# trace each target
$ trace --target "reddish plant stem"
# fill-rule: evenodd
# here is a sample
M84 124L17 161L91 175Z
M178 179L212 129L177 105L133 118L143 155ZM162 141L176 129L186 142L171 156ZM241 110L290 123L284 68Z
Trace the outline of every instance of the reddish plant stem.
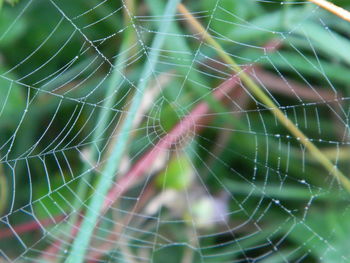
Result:
M204 102L200 103L165 136L159 140L157 144L149 151L133 166L131 170L117 181L115 186L108 194L102 210L103 213L124 193L133 185L137 182L139 178L145 174L150 169L150 165L162 154L172 147L178 141L189 132L193 131L197 133L209 120L206 115L209 111L209 105ZM234 76L220 85L213 93L216 100L220 101L232 97L238 99L243 92L243 89L236 89L240 81L238 76ZM124 225L118 225L111 235L106 238L112 242L103 243L100 247L90 254L88 258L90 263L99 262L99 260L114 244L119 237L122 230L122 226L125 226L130 222L135 211L132 211L123 224ZM147 197L142 199L144 204L149 195L144 195ZM139 204L133 209L138 209L143 206Z
M189 132L198 133L210 119L206 115L210 110L209 105L205 102L201 102L186 116L167 134L162 138L158 142L154 147L141 157L126 175L117 180L116 184L107 195L105 202L102 208L102 213L105 213L111 205L133 185L137 182L139 178L145 174L150 169L150 165L162 154L168 150ZM225 81L216 88L213 93L215 99L219 101L230 101L232 97L237 101L243 94L244 90L240 88L236 88L241 84L239 75L233 75L232 77ZM115 233L112 233L107 239L112 241L101 245L99 249L89 255L89 263L99 262L99 260L109 248L113 247L113 241L117 240L122 230L120 226L117 226ZM265 46L268 52L274 51L281 46L281 42L273 40ZM247 67L243 69L251 72L254 67ZM131 220L133 213L127 218L127 223ZM140 205L137 206L139 209Z
M104 214L112 204L136 182L149 168L149 164L154 162L160 155L172 147L183 136L190 131L197 132L202 128L203 122L205 123L209 120L202 115L204 115L209 112L209 105L204 102L200 103L182 120L167 134L159 140L157 144L150 150L132 167L130 171L118 180L115 187L110 190L103 205L101 213ZM213 94L218 101L227 99L229 93L234 89L235 94L233 97L238 98L240 94L243 90L234 88L240 83L239 75L234 75L216 88ZM18 235L19 234L39 229L41 227L35 220L15 227L14 229ZM52 260L59 251L61 246L61 241L57 239L43 254L43 258ZM273 40L265 45L265 48L269 53L279 49L282 44L281 40ZM13 235L13 231L9 229L4 231L0 232L0 239L2 239ZM46 226L52 224L52 220L50 218L40 221L42 226ZM72 228L71 235L75 236L80 225L80 221ZM253 67L246 67L245 70L252 71Z
M200 103L182 120L166 135L148 152L135 164L127 174L117 181L116 185L108 194L103 207L102 212L105 212L112 203L121 195L126 192L136 179L138 179L149 167L149 162L153 162L160 154L169 149L184 135L191 130L196 132L199 131L201 122L207 122L203 116L209 111L209 105L204 102ZM227 94L229 94L236 85L240 83L239 76L233 76L217 87L214 92L214 97L218 100L222 100L228 97ZM19 234L38 229L41 226L35 221L31 221L14 227L14 230ZM278 38L267 43L264 47L267 52L273 52L282 46L282 42ZM0 232L0 239L1 239L14 235L10 229ZM49 217L40 222L44 226L52 224ZM267 77L266 81L270 83L271 77L275 82L278 77L273 77L272 74L267 75L264 73ZM249 68L245 68L251 72L257 69L256 65ZM286 85L285 83L281 87L284 91ZM325 93L323 97L329 97L330 95ZM278 92L274 85L273 89ZM264 77L259 74L259 78ZM260 68L259 70L260 74L262 71ZM304 94L300 94L302 98ZM77 229L78 225L74 228ZM238 95L232 97L238 97Z
M138 160L129 172L119 179L117 180L116 185L108 194L102 209L103 214L108 208L113 203L124 193L149 169L151 164L162 154L172 147L179 140L189 132L194 131L198 132L200 128L199 125L203 120L203 116L209 112L209 105L203 101L197 105L189 114L174 127L171 131L158 141L158 143ZM218 100L223 100L240 81L238 76L234 76L227 80L218 87L214 92L214 97ZM238 96L242 90L236 92Z
M122 177L118 179L115 185L108 194L102 207L101 214L104 214L115 201L133 185L134 185L141 176L149 169L151 164L162 154L172 147L181 137L186 135L190 131L195 132L199 131L201 125L205 116L204 116L209 110L209 105L204 102L200 103L186 116L167 134L159 140L157 144L140 158L133 166L129 172ZM214 95L215 99L220 100L227 98L232 89L240 83L239 76L234 76L227 80L214 90ZM43 259L53 261L61 246L62 241L57 239L43 254ZM79 221L72 229L71 236L74 237L80 225L81 221ZM239 89L241 93L243 91Z
M55 217L53 218L55 219L48 218L41 220L38 222L34 220L17 225L13 228L13 230L9 228L9 229L2 230L0 233L0 240L6 238L11 237L14 235L13 231L15 231L17 235L40 229L42 225L43 227L47 226L61 222L64 218L64 216L63 215L59 215Z
M204 120L203 116L209 112L209 105L205 102L201 102L186 116L167 134L161 139L160 139L156 145L139 159L129 172L119 179L117 181L115 187L111 189L107 196L101 211L104 213L112 203L116 200L136 182L149 168L149 164L154 162L160 154L171 148L181 137L186 135L186 133L191 131L198 132L202 125L198 125ZM239 74L235 74L221 84L214 90L213 95L216 100L221 101L229 98L228 94L235 92L235 94L231 96L237 99L243 90L234 88L241 84ZM273 39L264 46L267 52L273 52L282 46L281 40L277 39ZM250 73L253 71L255 64L254 66L247 67L243 68Z
M195 108L166 135L133 166L130 171L116 182L116 185L108 194L102 209L102 213L106 212L111 204L113 203L135 183L149 168L149 164L156 160L158 156L170 148L183 136L190 131L198 132L201 128L201 126L209 120L203 116L209 111L209 105L204 102L198 104ZM239 76L234 76L227 80L214 90L214 97L218 100L224 100L236 85L240 83ZM21 225L13 227L18 234L38 229L40 226L35 220ZM53 257L59 250L61 245L61 241L57 240L42 255L47 259L53 259ZM274 40L266 44L265 48L268 52L272 52L280 48L282 42L279 40ZM0 239L13 235L12 230L7 230L0 233ZM74 236L79 228L80 223L79 221L73 229L71 235ZM236 95L232 96L238 98L243 89L235 89ZM42 225L44 226L52 224L49 219L44 219ZM248 70L251 71L252 67Z
M284 80L280 77L266 71L261 68L256 66L251 76L257 78L266 86L268 90L272 92L290 97L294 97L295 98L299 97L306 100L319 102L320 101L324 101L331 102L338 98L339 100L342 96L342 93L335 94L334 92L323 89L319 87L310 87L293 80Z

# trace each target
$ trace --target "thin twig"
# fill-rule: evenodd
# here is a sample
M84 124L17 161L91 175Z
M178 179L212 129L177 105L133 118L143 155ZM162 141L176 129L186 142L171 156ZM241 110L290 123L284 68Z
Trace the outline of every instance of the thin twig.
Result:
M194 30L201 34L204 41L213 46L221 59L231 66L233 70L240 78L254 96L268 108L281 123L297 140L301 142L326 170L338 180L349 193L350 191L350 180L325 156L293 122L287 117L284 114L264 91L261 87L256 84L250 77L235 61L232 57L228 55L222 47L207 31L183 4L179 4L178 9L187 20Z
M334 14L346 21L350 22L350 12L345 9L334 4L328 1L324 0L308 0L308 1L313 3Z
M17 235L40 229L42 227L48 226L54 224L56 224L60 222L64 219L64 215L59 215L53 218L48 218L41 220L38 221L40 222L35 221L35 220L16 225L11 229L1 230L0 235L0 240L6 238L10 237L14 235L13 231L15 231Z

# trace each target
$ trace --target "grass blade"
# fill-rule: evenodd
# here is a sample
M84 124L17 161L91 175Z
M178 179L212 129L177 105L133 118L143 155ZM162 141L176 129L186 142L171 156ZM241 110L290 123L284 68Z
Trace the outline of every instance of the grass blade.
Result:
M168 30L171 23L171 19L175 14L177 5L179 4L180 0L170 0L167 4L164 16L168 19L159 27L159 32L155 37L152 44L151 51L142 71L136 92L129 111L122 126L115 146L111 156L108 161L102 175L98 181L95 190L96 193L92 198L85 217L82 223L77 236L74 241L72 249L69 256L65 262L70 263L79 263L83 262L88 246L102 206L106 195L117 171L121 160L127 145L129 135L129 131L131 128L145 89L147 86L147 78L152 75L159 56L160 50L163 44Z

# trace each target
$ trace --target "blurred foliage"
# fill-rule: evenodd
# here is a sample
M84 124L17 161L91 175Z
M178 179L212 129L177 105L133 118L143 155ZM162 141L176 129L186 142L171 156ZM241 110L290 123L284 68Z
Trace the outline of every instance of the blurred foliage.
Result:
M18 0L0 0L0 8L2 8L2 7L4 3L4 2L10 4L10 5L14 5L20 1Z
M164 171L160 173L157 177L156 182L157 186L162 189L168 189L185 190L189 187L191 182L193 178L193 168L187 156L180 155L182 156L177 156L173 157L173 159L169 161Z
M283 240L277 255L267 255L263 262L282 262L282 258L293 262L305 255L304 262L338 262L343 255L349 258L347 235L350 228L348 196L332 182L322 168L303 152L298 141L292 139L269 112L261 110L261 106L251 102L241 117L236 114L227 114L232 108L213 99L205 87L217 87L230 73L224 66L220 71L205 66L209 58L217 59L215 50L204 44L201 49L202 56L195 53L201 43L194 37L183 38L178 36L192 34L191 29L181 20L171 26L172 34L166 40L161 63L157 63L157 73L174 73L162 91L163 99L154 100L157 110L149 112L149 116L160 119L159 125L164 133L168 132L200 101L207 102L213 112L226 114L217 114L194 140L198 147L191 148L192 153L180 156L172 152L167 163L157 173L154 182L158 192L170 189L198 194L196 189L204 184L209 194L216 195L224 188L233 195L228 204L230 211L238 211L229 215L228 222L230 226L244 225L249 214L249 221L240 233L211 235L199 245L205 249L204 255L218 255L205 262L221 262L238 260L244 253L248 258L262 255L274 249L267 241L276 244ZM84 162L91 161L89 151L77 153L75 147L88 148L101 109L86 106L95 105L104 100L110 74L110 66L89 47L86 41L49 1L34 1L15 24L14 19L20 15L28 1L0 1L0 118L0 157L7 156L1 164L0 181L7 188L7 204L0 202L2 214L9 213L12 199L15 213L11 220L14 225L33 219L28 213L35 213L36 220L71 212L66 200L74 200L78 182L71 180L84 168ZM322 10L303 4L283 5L251 0L243 1L222 0L211 24L211 30L229 54L236 55L240 64L256 62L271 73L292 80L340 94L344 98L349 96L350 39L347 23ZM348 122L348 102L343 100L339 116L325 103L309 105L305 113L305 107L285 107L284 112L293 120L299 120L299 125L310 137L315 139L321 149L332 146L328 141L347 142L338 123ZM99 51L113 62L123 40L125 27L122 12L113 13L122 1L109 1L74 21L89 39L97 40L113 36L103 41L96 41ZM158 231L178 243L157 250L153 262L161 262L166 257L178 263L189 247L181 245L194 238L185 231L188 225L180 223L165 227L149 226L151 232ZM116 112L111 118L111 124L103 133L102 138L109 138L122 115L117 110L128 108L130 95L136 91L122 82L112 108ZM130 143L129 155L131 164L141 157L160 135L151 132L146 139L143 129L136 130ZM56 1L69 18L74 18L97 5L99 1ZM136 46L125 74L132 83L137 82L145 60L140 46ZM136 13L141 17L145 15L160 16L164 9L164 1L156 0L138 1ZM161 21L154 19L135 22L144 29L142 39L149 45ZM211 217L214 210L208 199L200 199L190 204L198 218ZM215 9L215 0L184 1L192 12ZM282 38L287 43L277 52L266 55L259 47L276 38ZM296 105L300 103L296 98L271 92L281 106ZM3 249L15 255L18 244L15 238L9 238ZM350 174L349 158L342 157L337 164L345 173ZM213 230L198 227L198 234L222 233L218 224ZM186 217L186 213L180 216L170 209L159 212L167 217ZM222 131L215 126L229 130L228 138L221 146ZM211 21L211 16L206 13L198 19L205 25ZM175 106L169 103L177 98L182 82L183 93ZM140 128L153 126L149 118L140 124ZM193 250L193 262L200 262L198 252ZM130 209L128 200L122 201L121 208ZM40 238L25 235L24 239L29 242ZM324 256L329 244L336 249ZM154 242L151 237L140 234L140 238ZM262 228L258 230L252 222L261 222ZM347 1L334 1L338 4L348 7ZM140 242L130 246L134 254ZM123 251L116 250L111 252L123 257ZM25 206L27 214L16 210ZM84 27L102 19L96 26ZM329 152L338 152L336 144ZM105 140L107 149L113 141ZM314 118L317 110L321 119ZM193 61L199 62L196 67L192 67ZM234 241L242 238L238 246ZM97 150L106 150L101 145ZM184 51L175 53L168 50ZM92 173L99 176L98 170Z

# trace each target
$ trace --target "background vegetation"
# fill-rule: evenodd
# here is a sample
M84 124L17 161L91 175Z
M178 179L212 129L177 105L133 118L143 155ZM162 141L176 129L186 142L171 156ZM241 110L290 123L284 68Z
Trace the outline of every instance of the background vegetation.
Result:
M249 88L222 54L215 43L249 75L278 107L346 177L349 173L349 73L350 56L349 23L309 3L290 1L220 0L183 1L195 20L208 29L215 42L210 42L185 14L168 7L178 3L172 0L118 1L0 1L0 244L0 257L27 262L56 262L84 257L86 262L236 262L349 262L349 194L338 181L307 148L300 138L296 138ZM347 9L347 1L333 1ZM82 244L75 240L86 241L87 251ZM87 231L78 231L85 223ZM164 137L171 141L171 146L164 142ZM105 194L111 193L108 205ZM93 220L98 224L95 229L91 227Z

